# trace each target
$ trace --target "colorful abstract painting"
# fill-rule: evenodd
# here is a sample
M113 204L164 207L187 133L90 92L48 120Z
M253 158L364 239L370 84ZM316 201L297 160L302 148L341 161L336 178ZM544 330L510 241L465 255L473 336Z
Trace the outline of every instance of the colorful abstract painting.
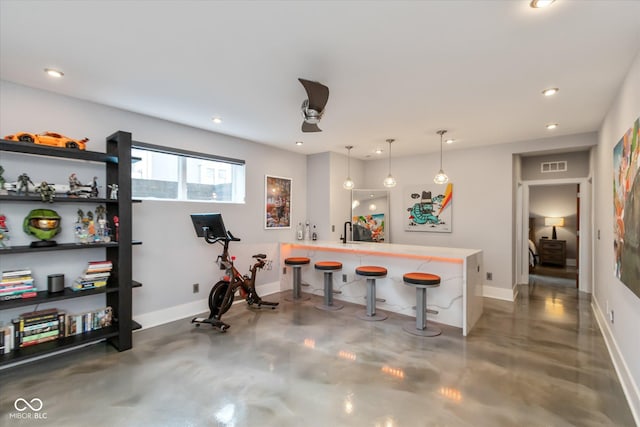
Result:
M265 229L291 228L291 195L292 181L290 178L286 178L266 175L265 180Z
M613 179L614 191L614 238L615 272L616 277L630 289L636 296L640 297L640 158L640 118L638 118L633 125L623 136L613 149L614 175Z
M368 215L357 215L352 217L352 232L354 241L361 241L384 242L385 238L385 213L375 213Z
M429 185L407 187L405 190L406 195L404 200L405 212L405 231L452 232L452 183L444 185L433 184Z

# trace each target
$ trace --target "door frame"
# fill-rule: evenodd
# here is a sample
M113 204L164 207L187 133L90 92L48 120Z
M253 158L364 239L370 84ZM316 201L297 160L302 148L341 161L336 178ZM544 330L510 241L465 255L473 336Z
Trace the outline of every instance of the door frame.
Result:
M592 186L590 178L565 178L561 179L537 180L528 180L520 182L517 197L516 224L517 228L516 243L519 247L516 258L516 270L519 284L529 284L529 249L528 244L529 208L530 186L544 186L570 184L580 184L580 192L579 201L580 213L579 222L580 238L578 242L578 257L577 261L579 278L578 289L583 292L592 293L593 288L591 267L592 265L592 244L593 234L591 206Z

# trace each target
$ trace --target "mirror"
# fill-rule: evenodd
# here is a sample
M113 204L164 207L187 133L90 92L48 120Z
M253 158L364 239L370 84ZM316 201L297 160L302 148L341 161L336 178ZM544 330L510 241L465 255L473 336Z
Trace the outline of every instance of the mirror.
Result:
M351 211L352 233L352 241L374 242L381 243L389 243L390 241L387 225L389 216L389 194L388 190L382 190L354 189L352 192L352 206Z

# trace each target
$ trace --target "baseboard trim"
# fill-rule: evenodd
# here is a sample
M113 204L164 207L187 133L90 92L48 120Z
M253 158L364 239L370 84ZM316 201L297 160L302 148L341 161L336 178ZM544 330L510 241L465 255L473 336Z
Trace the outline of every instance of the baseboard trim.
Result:
M517 294L517 287L513 288L501 288L489 286L488 287L485 282L483 286L483 297L491 298L513 302Z
M142 330L168 323L174 321L209 312L207 297L195 301L143 314L134 314L134 319L142 325ZM280 283L279 282L272 282L258 286L258 292L260 296L265 296L280 292ZM244 302L241 298L236 298L233 304Z
M638 386L631 375L628 367L619 349L605 316L604 316L596 299L592 298L591 308L600 329L614 366L628 403L634 418L637 425L640 426L640 391Z

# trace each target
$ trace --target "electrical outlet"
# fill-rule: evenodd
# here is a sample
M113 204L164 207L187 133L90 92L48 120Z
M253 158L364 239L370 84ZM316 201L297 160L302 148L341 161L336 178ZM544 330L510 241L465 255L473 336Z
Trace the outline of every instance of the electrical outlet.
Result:
M492 272L487 272L486 275L486 279L488 280L492 280Z
M610 310L610 321L613 325L614 323L614 310L612 310L614 309Z
M193 293L196 294L194 293L199 293L199 283L196 283L192 285L193 289Z
M282 274L285 275L286 275L286 267L283 267L283 269Z
M272 269L272 260L268 260L265 263L265 267L263 268L267 271L273 270Z
M331 231L334 232L335 232L335 225L332 225L331 227Z
M347 274L342 274L342 282L345 283L347 282Z

